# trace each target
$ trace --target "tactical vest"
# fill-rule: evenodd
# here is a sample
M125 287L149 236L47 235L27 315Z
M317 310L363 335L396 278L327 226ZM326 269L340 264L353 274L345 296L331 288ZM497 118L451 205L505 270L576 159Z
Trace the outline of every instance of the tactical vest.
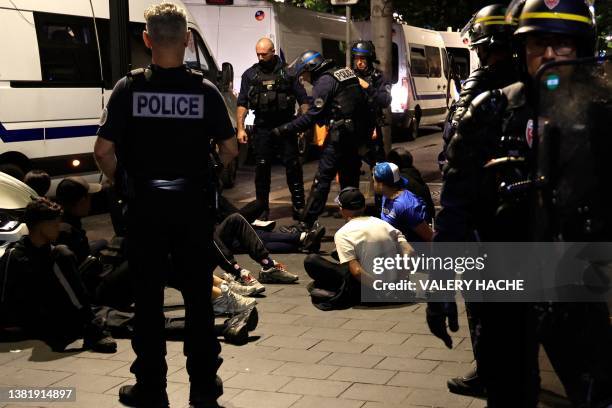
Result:
M154 67L131 71L127 76L127 84L129 103L129 112L126 132L118 147L121 159L130 178L136 180L169 179L182 178L207 179L209 174L208 163L208 153L210 149L211 135L207 134L207 122L205 92L202 74L185 68L185 72L160 72Z
M292 81L283 66L277 67L271 72L265 72L259 67L259 63L252 66L255 70L255 75L250 84L248 95L248 100L249 108L255 111L256 116L280 115L285 118L291 118L295 112L295 107L296 99L292 87Z
M331 102L331 119L336 121L349 119L355 122L361 122L363 115L367 113L366 106L366 97L357 77L353 71L349 68L339 68L324 73L324 75L329 75L334 79L337 84L337 91L334 95Z

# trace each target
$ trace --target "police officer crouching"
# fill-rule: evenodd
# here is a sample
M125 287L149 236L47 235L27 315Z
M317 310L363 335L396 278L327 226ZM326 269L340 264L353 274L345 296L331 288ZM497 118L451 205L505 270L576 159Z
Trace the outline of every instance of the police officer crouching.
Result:
M184 283L182 293L185 302L186 316L184 352L187 358L186 368L190 378L190 404L194 407L218 407L216 400L223 393L221 381L215 374L221 363L220 346L214 332L214 317L210 297L215 260L212 237L214 221L212 178L208 161L211 139L218 143L221 159L227 163L238 154L233 128L222 98L217 89L198 72L187 69L183 64L184 52L189 40L185 11L171 3L160 3L145 10L146 30L143 34L145 45L152 50L152 64L147 68L133 71L117 83L102 116L95 148L95 157L100 167L109 180L114 180L118 160L127 173L130 190L129 198L130 204L129 218L130 240L128 259L135 292L135 331L132 344L137 357L130 369L136 375L136 384L121 387L118 400L126 405L140 407L167 407L166 378L167 373L163 307L164 293L164 275L170 254L174 269Z
M328 126L329 132L319 160L318 169L311 189L302 220L295 228L302 231L311 229L319 216L324 210L332 181L338 172L341 188L359 185L361 161L358 150L367 142L367 101L358 78L350 68L337 68L332 60L324 58L319 52L310 50L305 52L296 60L294 68L296 77L301 75L304 80L313 84L312 97L312 104L306 113L292 121L274 129L273 132L281 136L307 130L316 124Z
M304 113L308 108L308 96L298 78L288 72L286 65L275 53L274 45L269 38L261 38L256 45L256 51L259 61L243 73L240 92L237 102L237 116L238 139L240 143L247 143L247 134L244 128L244 121L249 108L255 111L253 143L256 160L256 174L255 179L256 197L264 206L267 214L269 210L269 196L271 181L271 164L276 154L280 153L286 172L287 183L292 199L293 218L298 220L304 208L305 202L302 167L300 162L297 135L295 131L281 136L271 134L273 128L294 119L296 100Z

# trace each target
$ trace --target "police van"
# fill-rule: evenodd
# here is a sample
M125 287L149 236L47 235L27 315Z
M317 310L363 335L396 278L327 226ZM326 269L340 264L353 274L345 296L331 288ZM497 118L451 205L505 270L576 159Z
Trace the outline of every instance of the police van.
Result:
M111 65L115 63L115 50L110 47L115 25L110 23L109 0L40 1L36 0L0 0L0 47L2 54L0 61L0 171L19 176L33 168L42 169L48 172L54 180L52 190L61 177L71 174L87 175L90 180L100 177L92 153L101 112L110 95L114 84ZM192 33L192 39L186 51L185 62L189 67L198 69L221 89L230 113L235 110L235 97L231 91L231 78L233 74L231 64L226 64L220 69L205 40L201 30L192 16L188 14L188 26ZM127 70L147 66L150 61L150 51L143 45L142 32L145 28L144 11L154 0L128 0L129 14L122 50L128 58Z
M448 56L451 63L451 68L456 75L463 81L467 79L472 71L474 71L479 65L477 54L470 47L469 39L467 35L462 37L460 32L456 31L454 32L450 26L446 31L439 31L440 35L443 39Z
M392 97L391 108L393 119L394 134L411 139L417 137L419 126L443 125L447 112L448 62L447 53L442 38L439 33L435 31L403 24L393 23L392 28L392 75L390 79L392 83ZM372 40L371 21L355 23L363 39Z

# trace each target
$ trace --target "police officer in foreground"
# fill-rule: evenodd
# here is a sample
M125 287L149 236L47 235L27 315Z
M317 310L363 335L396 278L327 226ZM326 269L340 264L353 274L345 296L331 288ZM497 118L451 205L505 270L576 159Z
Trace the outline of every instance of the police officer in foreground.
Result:
M174 269L182 282L186 313L184 352L187 358L186 368L190 378L190 404L194 407L218 407L216 400L223 393L222 384L216 373L221 363L220 346L214 332L214 317L210 297L215 256L212 237L214 221L212 178L208 160L211 140L217 143L221 160L228 164L238 153L232 125L220 93L200 72L187 69L183 64L184 52L189 40L185 11L172 3L160 3L145 10L146 29L143 33L144 44L152 50L152 64L146 68L133 71L117 83L102 116L94 151L97 162L106 176L113 181L118 160L126 172L130 188L129 227L130 231L129 264L135 291L135 331L132 343L136 356L130 371L136 375L136 384L120 387L119 400L126 405L140 407L168 407L166 388L166 373L163 303L164 295L164 276L170 254ZM152 242L156 244L155 250L151 251Z
M256 45L256 51L259 62L245 71L242 76L240 93L237 102L237 135L239 143L247 143L247 134L244 127L244 121L249 109L255 110L253 144L256 160L256 174L255 178L256 198L265 205L266 215L269 211L269 196L271 180L271 164L276 154L280 153L286 172L287 183L292 199L293 218L298 221L305 204L302 167L299 158L297 133L293 132L280 137L271 133L271 129L294 119L296 100L304 113L308 108L308 95L297 77L289 73L286 64L276 55L273 42L267 38L261 38Z
M276 128L272 131L280 137L309 129L316 124L328 126L329 132L319 159L318 171L315 176L301 222L295 227L299 230L311 230L319 215L324 211L331 183L338 173L341 188L359 185L361 161L358 150L367 142L366 126L367 122L367 101L358 78L350 68L336 68L334 60L326 59L318 52L310 50L303 53L295 62L295 75L313 84L312 97L312 104L306 113L292 121Z
M383 109L389 107L392 99L391 94L391 84L381 71L373 65L379 63L376 57L375 45L370 41L360 40L353 44L351 49L352 65L354 71L357 76L362 87L366 91L368 106L370 108L371 120L369 132L370 137L368 153L366 154L365 161L372 167L377 163L385 160L385 153L383 143L382 127L385 127L385 119Z
M594 19L588 4L583 0L515 0L508 8L506 21L518 20L518 28L513 35L519 43L518 53L521 81L501 89L489 91L475 98L459 123L448 147L448 165L444 188L466 186L467 191L446 205L445 211L453 214L462 232L471 231L484 241L530 241L533 235L533 226L539 220L529 218L531 201L529 195L513 197L512 201L498 195L500 179L509 184L528 178L529 164L534 158L530 151L529 129L534 119L534 91L532 82L539 67L548 62L568 60L583 56L594 56L596 33ZM573 405L589 407L608 406L612 400L610 345L610 324L606 305L575 306L571 304L489 303L480 310L479 329L478 370L486 389L488 407L537 407L539 391L538 360L539 342L543 345ZM429 303L427 313L427 321L432 332L451 346L452 342L446 330L446 321L454 332L458 329L456 307L451 303ZM491 165L491 160L502 157L515 158L504 161L513 165L509 172ZM480 193L480 200L474 200L474 193ZM573 237L585 240L589 237Z
M506 6L499 4L492 4L481 9L473 16L463 29L461 33L468 33L470 41L470 47L476 51L479 60L480 66L472 72L462 85L458 101L450 107L443 133L444 145L444 151L448 143L456 131L457 125L467 110L472 100L482 92L494 89L502 88L518 80L518 74L512 61L513 51L512 36L515 26L514 22L505 22ZM441 151L439 162L441 166L446 162L445 152Z
M470 46L476 50L481 66L473 71L463 84L458 101L450 108L443 135L446 146L456 132L459 123L468 110L474 98L486 91L502 88L518 81L518 73L514 67L512 56L513 55L512 34L516 27L514 23L505 21L506 6L494 3L483 8L474 15L463 30L469 34ZM471 228L452 210L458 207L453 205L453 201L465 200L466 185L451 181L444 184L441 196L442 210L436 218L436 241L477 241ZM450 379L447 384L450 391L461 395L484 396L484 388L475 368L461 376ZM478 328L478 313L480 304L467 302L466 309L476 364L478 365L478 348L481 343L477 338ZM456 177L454 173L457 169L445 168L444 179ZM465 178L466 184L471 180Z

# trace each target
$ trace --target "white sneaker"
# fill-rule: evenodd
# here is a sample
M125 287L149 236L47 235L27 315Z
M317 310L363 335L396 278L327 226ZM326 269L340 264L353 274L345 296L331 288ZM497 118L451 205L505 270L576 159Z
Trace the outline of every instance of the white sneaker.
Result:
M213 308L215 315L233 315L244 311L256 305L256 300L254 299L248 298L231 291L228 285L224 283L220 287L222 293L220 297L212 301Z
M239 283L233 275L228 273L224 273L223 278L226 282L232 292L239 294L243 296L251 296L257 293L257 289L254 285L249 286Z
M251 272L243 268L240 272L240 277L237 282L245 286L251 286L256 288L255 294L259 294L265 291L265 286L263 285L256 279L251 275Z
M261 282L268 283L295 283L299 279L298 275L293 274L288 272L283 264L275 261L273 265L266 269L262 268L259 274L259 278Z

